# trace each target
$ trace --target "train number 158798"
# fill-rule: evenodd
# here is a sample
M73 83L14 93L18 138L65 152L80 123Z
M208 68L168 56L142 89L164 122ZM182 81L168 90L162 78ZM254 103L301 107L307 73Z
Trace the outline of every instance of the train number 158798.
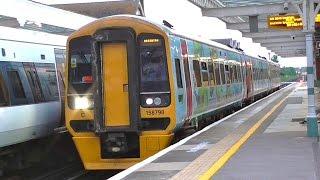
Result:
M164 115L164 110L148 110L147 109L146 114L149 116Z

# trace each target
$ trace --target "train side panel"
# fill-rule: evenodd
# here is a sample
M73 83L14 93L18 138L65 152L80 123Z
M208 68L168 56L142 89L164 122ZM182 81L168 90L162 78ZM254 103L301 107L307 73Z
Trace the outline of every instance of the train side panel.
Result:
M59 90L57 80L54 48L64 49L61 47L51 45L37 44L29 42L20 42L9 40L0 40L0 46L1 50L0 59L0 111L2 115L0 118L0 135L1 133L0 147L12 145L52 134L54 129L62 125L61 116L61 107Z

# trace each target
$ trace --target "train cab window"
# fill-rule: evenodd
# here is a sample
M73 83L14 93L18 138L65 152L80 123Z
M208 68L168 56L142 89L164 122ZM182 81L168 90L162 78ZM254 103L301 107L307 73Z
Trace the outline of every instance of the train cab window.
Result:
M202 83L201 82L200 68L199 61L197 60L193 60L193 67L196 79L197 87L201 87Z
M15 98L26 98L26 97L23 87L18 71L8 71L7 74L8 74L8 78L9 78L12 85L13 94Z
M182 80L181 71L180 63L180 59L175 59L176 76L177 83L177 87L179 88L183 88Z
M220 64L220 68L221 80L221 84L226 84L225 72L224 65L222 64Z
M157 35L145 34L139 36L140 54L140 92L170 92L169 83L168 72L166 54L165 50L165 46L163 38Z
M68 93L72 93L83 94L89 93L90 90L92 86L93 81L92 74L92 63L93 59L91 51L91 38L88 36L84 36L79 38L74 39L69 42L69 53L68 78L69 82Z
M208 64L209 78L209 83L212 87L213 86L215 85L214 72L214 67L212 62L209 62Z
M202 86L207 86L209 85L208 78L208 69L207 64L208 63L204 62L199 63L201 64L201 68L202 82Z

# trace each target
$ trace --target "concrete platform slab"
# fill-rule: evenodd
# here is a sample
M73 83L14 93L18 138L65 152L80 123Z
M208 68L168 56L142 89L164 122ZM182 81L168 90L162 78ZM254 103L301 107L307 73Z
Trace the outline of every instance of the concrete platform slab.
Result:
M314 179L318 177L315 168L318 161L313 154L320 154L314 140L306 137L305 126L293 121L292 118L305 117L306 88L292 86L281 90L266 98L230 116L225 118L220 122L214 124L180 142L158 153L154 156L124 171L113 178L136 179L197 179L206 172L228 152L236 144L263 119L262 123L255 134L225 166L214 177L214 179L249 179L300 178ZM303 172L298 172L300 165ZM293 152L286 152L291 148ZM271 175L273 172L277 176Z
M212 179L226 179L230 180L251 179L269 179L278 180L287 179L302 180L300 179L316 180L320 180L320 147L317 138L311 138L306 136L306 125L292 120L293 119L304 119L307 114L307 89L302 87L298 88L289 95L286 105L283 109L273 121L265 130L251 138L228 162Z

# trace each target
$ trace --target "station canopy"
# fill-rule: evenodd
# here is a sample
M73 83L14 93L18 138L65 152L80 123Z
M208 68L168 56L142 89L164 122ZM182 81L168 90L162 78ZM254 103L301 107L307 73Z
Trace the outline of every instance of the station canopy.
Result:
M259 43L264 47L282 57L293 57L306 56L306 50L305 35L302 31L302 22L298 12L300 0L224 0L187 0L190 2L201 8L203 16L216 17L225 22L228 29L238 30L242 32L243 37L252 38L253 42ZM320 23L320 16L316 18Z
M118 1L112 0L88 0L88 2L83 1L79 2L75 1L70 3L63 2L59 3L49 2L45 2L50 6L74 12L79 14L86 15L92 17L99 18L117 14L125 14L144 15L144 12L139 0L116 0Z
M65 1L61 0L50 0L52 1L44 0L9 0L0 5L0 26L15 28L20 29L25 29L44 32L61 35L68 35L80 27L93 21L98 18L118 14L125 14L144 15L143 6L140 2L140 0L74 0Z

